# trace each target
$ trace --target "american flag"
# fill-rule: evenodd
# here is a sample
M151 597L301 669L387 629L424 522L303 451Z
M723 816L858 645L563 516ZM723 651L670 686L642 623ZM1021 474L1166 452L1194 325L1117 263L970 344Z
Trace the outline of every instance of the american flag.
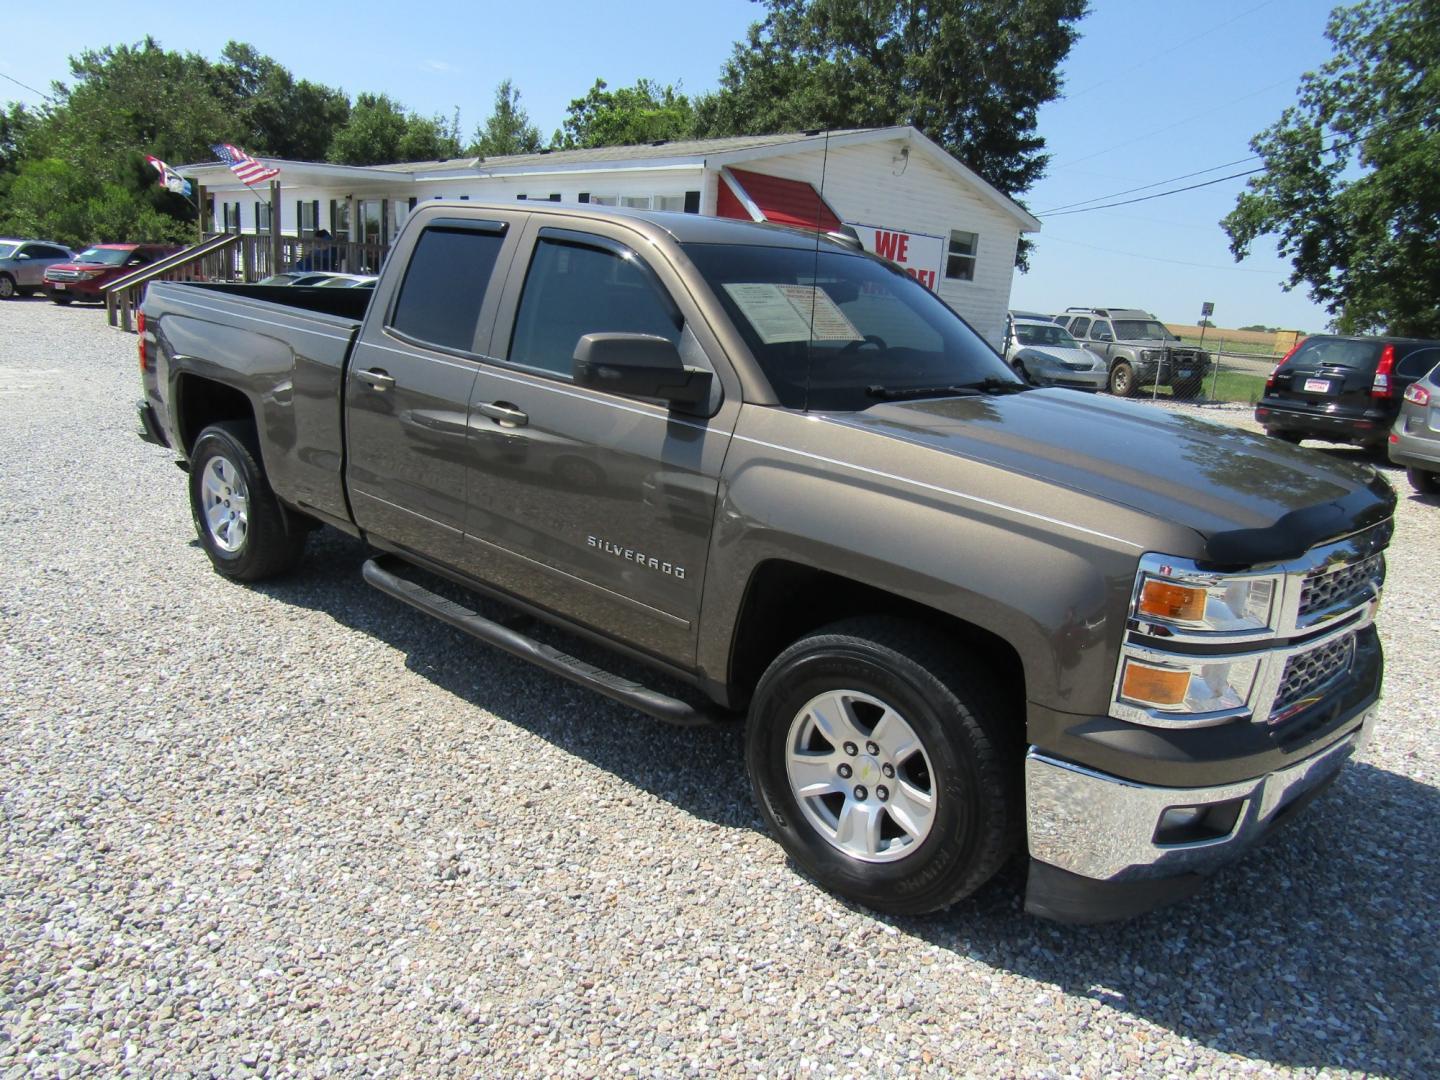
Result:
M248 185L270 179L279 174L280 170L275 167L266 166L232 144L214 144L212 150L242 182Z

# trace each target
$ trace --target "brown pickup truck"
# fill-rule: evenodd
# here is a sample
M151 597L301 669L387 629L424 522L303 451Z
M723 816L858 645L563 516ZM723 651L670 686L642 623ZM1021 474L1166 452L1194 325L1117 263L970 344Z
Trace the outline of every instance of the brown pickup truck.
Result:
M1371 731L1383 663L1374 625L1395 496L1373 470L1151 407L1023 384L969 326L923 286L841 238L691 215L560 206L435 204L410 216L373 292L162 283L150 287L141 334L144 434L182 458L199 538L218 572L248 582L295 569L308 531L324 524L365 540L376 552L364 575L384 592L563 676L671 723L743 721L754 794L776 836L801 869L837 893L890 913L931 912L973 892L1017 850L1028 854L1027 908L1051 918L1085 921L1122 918L1183 894L1320 792ZM664 679L623 679L442 595L437 576L608 646Z

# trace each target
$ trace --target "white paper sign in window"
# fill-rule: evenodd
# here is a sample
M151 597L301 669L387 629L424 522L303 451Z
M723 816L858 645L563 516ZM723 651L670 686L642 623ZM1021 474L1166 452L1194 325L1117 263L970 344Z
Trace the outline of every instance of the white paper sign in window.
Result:
M724 288L753 327L764 344L812 340L819 341L860 341L863 337L825 291L814 286L755 283L726 283Z

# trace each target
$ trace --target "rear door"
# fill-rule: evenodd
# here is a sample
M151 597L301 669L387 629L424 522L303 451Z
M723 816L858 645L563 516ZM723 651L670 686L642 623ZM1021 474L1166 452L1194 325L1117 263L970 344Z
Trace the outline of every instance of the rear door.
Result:
M1285 401L1302 410L1329 413L1364 413L1371 405L1370 393L1384 342L1378 339L1355 339L1326 336L1309 337L1277 370L1270 396Z
M466 418L470 394L495 317L500 290L490 283L502 281L525 215L488 209L482 217L450 217L428 213L423 226L407 232L391 255L393 266L404 268L378 290L348 366L345 391L347 435L347 482L356 523L369 533L433 559L453 564L461 557L465 518L468 454Z
M473 455L464 569L557 613L680 664L693 663L702 587L721 468L738 413L739 388L683 280L653 243L618 224L554 214L535 214L512 273L491 346L492 356L478 374L471 399L470 440ZM682 415L665 404L574 385L571 359L580 336L594 332L630 332L662 335L677 343L684 362L717 373L711 407Z

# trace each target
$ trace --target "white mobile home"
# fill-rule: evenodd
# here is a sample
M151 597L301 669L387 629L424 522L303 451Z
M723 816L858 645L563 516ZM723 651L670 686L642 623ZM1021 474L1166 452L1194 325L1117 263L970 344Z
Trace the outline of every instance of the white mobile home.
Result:
M248 189L221 163L190 165L178 170L203 186L211 230L269 234L275 226L272 200L279 208L279 232L303 238L327 228L335 239L382 253L412 207L429 199L503 201L532 199L622 206L762 220L814 228L854 227L867 248L893 260L940 295L998 348L1002 340L1019 236L1037 230L1040 222L912 127L887 128L742 137L363 167L259 159L281 170L273 185Z

